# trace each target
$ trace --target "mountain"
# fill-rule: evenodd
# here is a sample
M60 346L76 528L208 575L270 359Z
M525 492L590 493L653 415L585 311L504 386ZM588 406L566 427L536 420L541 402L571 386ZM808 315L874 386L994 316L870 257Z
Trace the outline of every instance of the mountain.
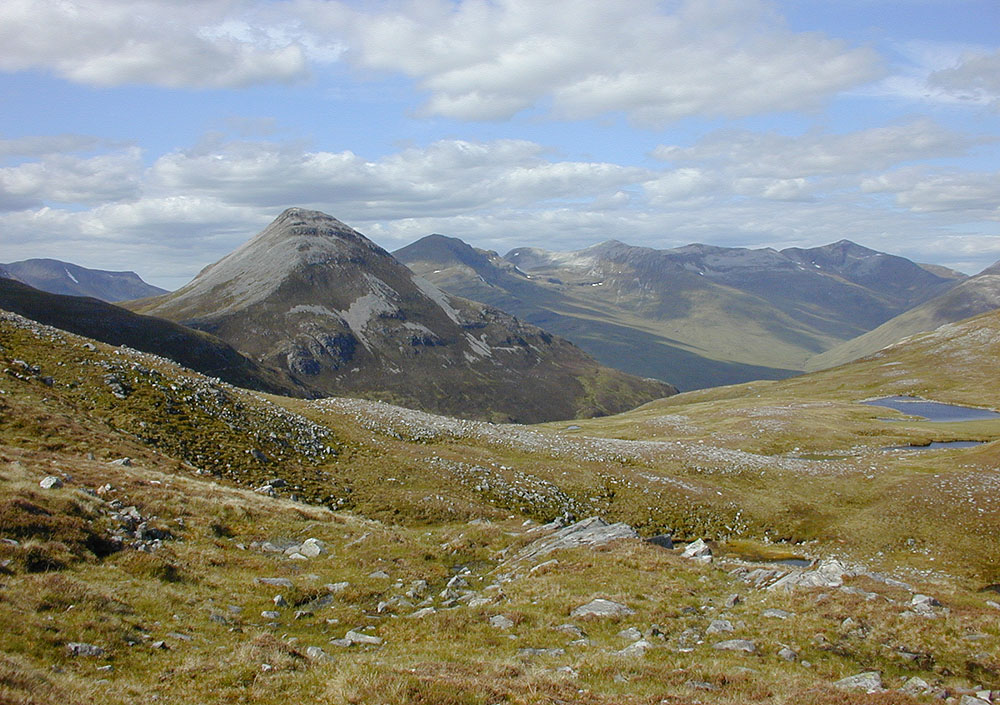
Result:
M97 299L48 293L8 278L0 278L0 308L57 328L113 345L123 345L170 359L188 368L223 380L237 386L268 392L296 396L310 396L309 390L282 372L269 369L246 357L218 338L162 319L140 315Z
M216 335L254 359L283 370L327 394L361 395L448 414L528 422L617 412L675 392L671 386L660 381L637 378L599 365L574 345L491 307L446 294L427 280L417 276L377 245L336 219L319 212L293 208L282 213L271 225L226 257L205 268L192 282L175 292L129 304L134 310L166 318Z
M843 241L819 248L789 250L730 248L696 245L664 250L630 246L614 240L575 252L552 252L537 248L518 248L505 255L475 249L454 238L434 234L395 252L396 256L415 271L452 293L487 303L571 339L602 362L634 374L667 379L686 390L764 378L775 379L796 375L814 355L870 330L891 317L955 285L955 276L932 272L912 262Z
M0 265L0 275L20 281L42 291L59 294L91 297L111 302L147 297L167 292L163 289L146 283L135 272L116 272L90 269L53 259L30 259L22 261Z
M814 371L836 366L863 357L914 334L935 329L942 325L962 320L1000 307L1000 263L996 263L978 274L968 278L946 292L900 314L867 333L843 343L810 359L805 366L807 370Z

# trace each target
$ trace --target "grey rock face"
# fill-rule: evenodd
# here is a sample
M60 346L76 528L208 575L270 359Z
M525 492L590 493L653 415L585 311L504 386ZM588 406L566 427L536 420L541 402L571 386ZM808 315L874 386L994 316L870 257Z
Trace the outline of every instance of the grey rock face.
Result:
M571 613L571 617L616 617L632 615L634 611L626 606L612 601L601 598L598 598L576 608Z
M835 559L828 559L820 563L814 570L797 570L792 572L770 585L767 589L776 590L788 590L798 588L810 588L814 587L831 588L841 587L844 577L853 575L853 571L840 561Z
M616 540L638 538L637 532L630 526L624 523L609 524L598 517L591 517L562 528L549 535L530 544L517 554L514 561L524 561L535 560L556 550L584 546L595 547L605 545Z

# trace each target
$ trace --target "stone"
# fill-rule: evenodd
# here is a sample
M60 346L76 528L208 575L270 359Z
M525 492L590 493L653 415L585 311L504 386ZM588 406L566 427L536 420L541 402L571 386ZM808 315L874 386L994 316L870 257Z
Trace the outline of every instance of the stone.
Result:
M346 581L328 584L324 586L327 591L332 594L336 594L343 591L349 587L350 583Z
M102 648L93 644L77 642L70 642L66 644L66 649L69 654L73 656L98 657L105 654L105 650Z
M973 696L969 695L963 695L959 702L959 705L992 705L989 701Z
M616 652L617 655L625 657L640 657L644 655L648 649L654 648L652 644L644 639L639 639L620 650Z
M422 618L436 613L437 610L433 607L428 606L420 609L416 611L409 615L410 618Z
M42 489L58 489L63 487L63 481L59 477L53 476L48 476L41 480L39 484Z
M109 462L110 465L113 465L127 467L132 467L133 463L130 457L124 457Z
M254 579L256 583L276 587L292 588L293 584L291 580L286 578L270 577L261 578L259 577Z
M280 618L280 613L276 611L270 610L265 610L260 613L263 618L272 620Z
M709 557L713 555L712 549L708 545L701 537L695 541L688 544L682 554L682 557L691 559Z
M518 650L518 656L524 657L541 656L560 656L565 654L565 650L561 648L522 648Z
M855 574L845 564L836 559L828 559L821 562L814 570L794 570L770 585L767 589L772 590L788 590L798 588L836 588L842 586L844 576L851 576Z
M941 604L937 599L931 596L921 594L917 594L912 597L910 605L916 608L931 608L940 606Z
M505 630L512 628L514 625L514 621L503 615L495 615L489 618L490 625L495 628Z
M743 639L733 639L716 643L712 647L717 650L736 651L748 653L755 653L757 649L756 644L751 641Z
M647 543L666 549L670 550L674 549L674 543L671 534L660 534L646 539Z
M881 674L876 671L869 671L849 676L835 682L833 685L838 688L844 690L860 690L869 693L881 692L883 689Z
M783 620L793 616L795 614L784 610L773 608L766 609L761 613L763 617L774 618Z
M311 538L305 541L299 548L298 553L307 558L315 558L325 553L325 547L323 543L317 539Z
M314 661L324 661L331 660L329 656L320 646L308 646L305 651L306 657Z
M730 594L726 599L724 603L725 607L730 609L734 607L742 601L741 595L736 594Z
M578 638L586 636L584 632L578 627L572 624L567 623L553 627L553 630L566 633Z
M634 611L626 606L612 601L601 598L597 598L586 604L577 607L571 613L570 617L616 617L632 615Z
M634 642L642 639L642 634L638 628L630 627L620 631L617 635L618 638L627 640L631 642Z
M344 636L345 640L349 641L351 645L359 644L366 645L380 645L384 642L380 637L365 634L351 630Z
M468 607L473 609L485 606L490 604L494 601L490 598L484 597L475 597L469 600Z
M389 579L389 574L382 570L376 570L366 576L374 579Z
M913 676L904 683L904 684L900 689L901 692L912 696L917 696L927 694L931 692L930 686L926 681L919 677Z
M550 535L535 541L524 548L513 558L514 562L534 560L560 549L584 546L592 548L605 545L617 540L639 538L637 533L630 525L620 522L611 525L598 517L591 517L557 530Z
M730 633L734 631L734 626L729 620L721 619L715 619L710 624L706 630L706 634L726 633Z
M793 662L798 659L798 653L791 649L787 647L782 647L778 652L778 657L786 661Z

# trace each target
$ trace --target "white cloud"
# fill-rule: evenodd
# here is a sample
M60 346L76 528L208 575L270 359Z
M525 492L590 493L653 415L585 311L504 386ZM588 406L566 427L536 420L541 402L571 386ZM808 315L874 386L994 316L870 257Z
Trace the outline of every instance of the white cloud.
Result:
M140 187L141 157L139 149L133 147L120 152L87 157L81 157L71 154L47 153L40 161L29 161L13 166L0 168L0 209L19 209L39 206L45 203L80 204L93 205L138 197ZM27 146L47 150L58 146L64 140L55 140L46 147L44 140L27 141Z
M608 198L626 186L648 177L648 170L605 163L546 161L542 147L528 141L504 140L482 143L459 140L441 140L422 149L412 148L388 156L377 162L368 161L351 152L310 152L293 145L257 142L237 142L215 145L209 150L171 153L157 160L150 171L149 184L152 191L199 194L246 205L284 207L292 204L332 208L347 218L404 217L431 212L446 215L494 207L531 207L549 200Z
M91 85L108 86L135 83L172 87L208 88L242 86L260 82L286 82L302 77L307 70L303 47L291 40L277 41L264 30L238 37L224 31L229 12L253 9L249 4L224 0L200 0L196 2L174 2L167 0L6 0L0 4L0 71L46 69L70 80Z
M1000 50L991 52L979 52L966 54L958 64L952 67L933 72L928 79L929 85L943 90L961 100L979 103L988 103L1000 108Z
M897 203L917 213L950 212L960 213L969 219L982 219L1000 220L1000 172L933 172L924 168L912 167L891 172L864 181L861 186L866 192L894 194Z
M647 0L617 3L600 0L551 0L547 2L461 0L379 5L373 10L357 9L345 3L301 0L297 6L307 25L335 31L349 48L345 58L364 68L403 73L416 79L429 94L424 113L466 120L504 119L529 108L549 104L556 117L574 119L623 112L636 122L654 127L691 115L741 116L813 106L837 92L875 78L880 72L880 60L872 50L854 48L816 33L793 33L763 0L689 0L668 4Z
M708 163L746 177L790 179L863 173L881 170L909 161L945 157L963 156L974 145L997 140L973 137L949 131L928 119L920 119L909 123L873 128L842 134L811 132L798 136L731 130L712 133L691 148L661 145L652 154L662 160L679 163Z

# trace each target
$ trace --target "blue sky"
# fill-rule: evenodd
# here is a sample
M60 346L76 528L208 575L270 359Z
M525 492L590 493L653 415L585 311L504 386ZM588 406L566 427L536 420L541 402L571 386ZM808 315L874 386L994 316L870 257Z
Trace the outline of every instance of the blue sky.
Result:
M748 247L814 246L847 238L877 249L974 273L1000 259L1000 4L993 0L670 0L547 0L392 0L341 2L333 0L5 0L0 12L0 261L50 256L97 268L135 270L150 282L174 288L257 232L287 206L313 207L332 214L391 250L435 231L502 252L519 245L574 250L611 238L660 249L695 242Z

